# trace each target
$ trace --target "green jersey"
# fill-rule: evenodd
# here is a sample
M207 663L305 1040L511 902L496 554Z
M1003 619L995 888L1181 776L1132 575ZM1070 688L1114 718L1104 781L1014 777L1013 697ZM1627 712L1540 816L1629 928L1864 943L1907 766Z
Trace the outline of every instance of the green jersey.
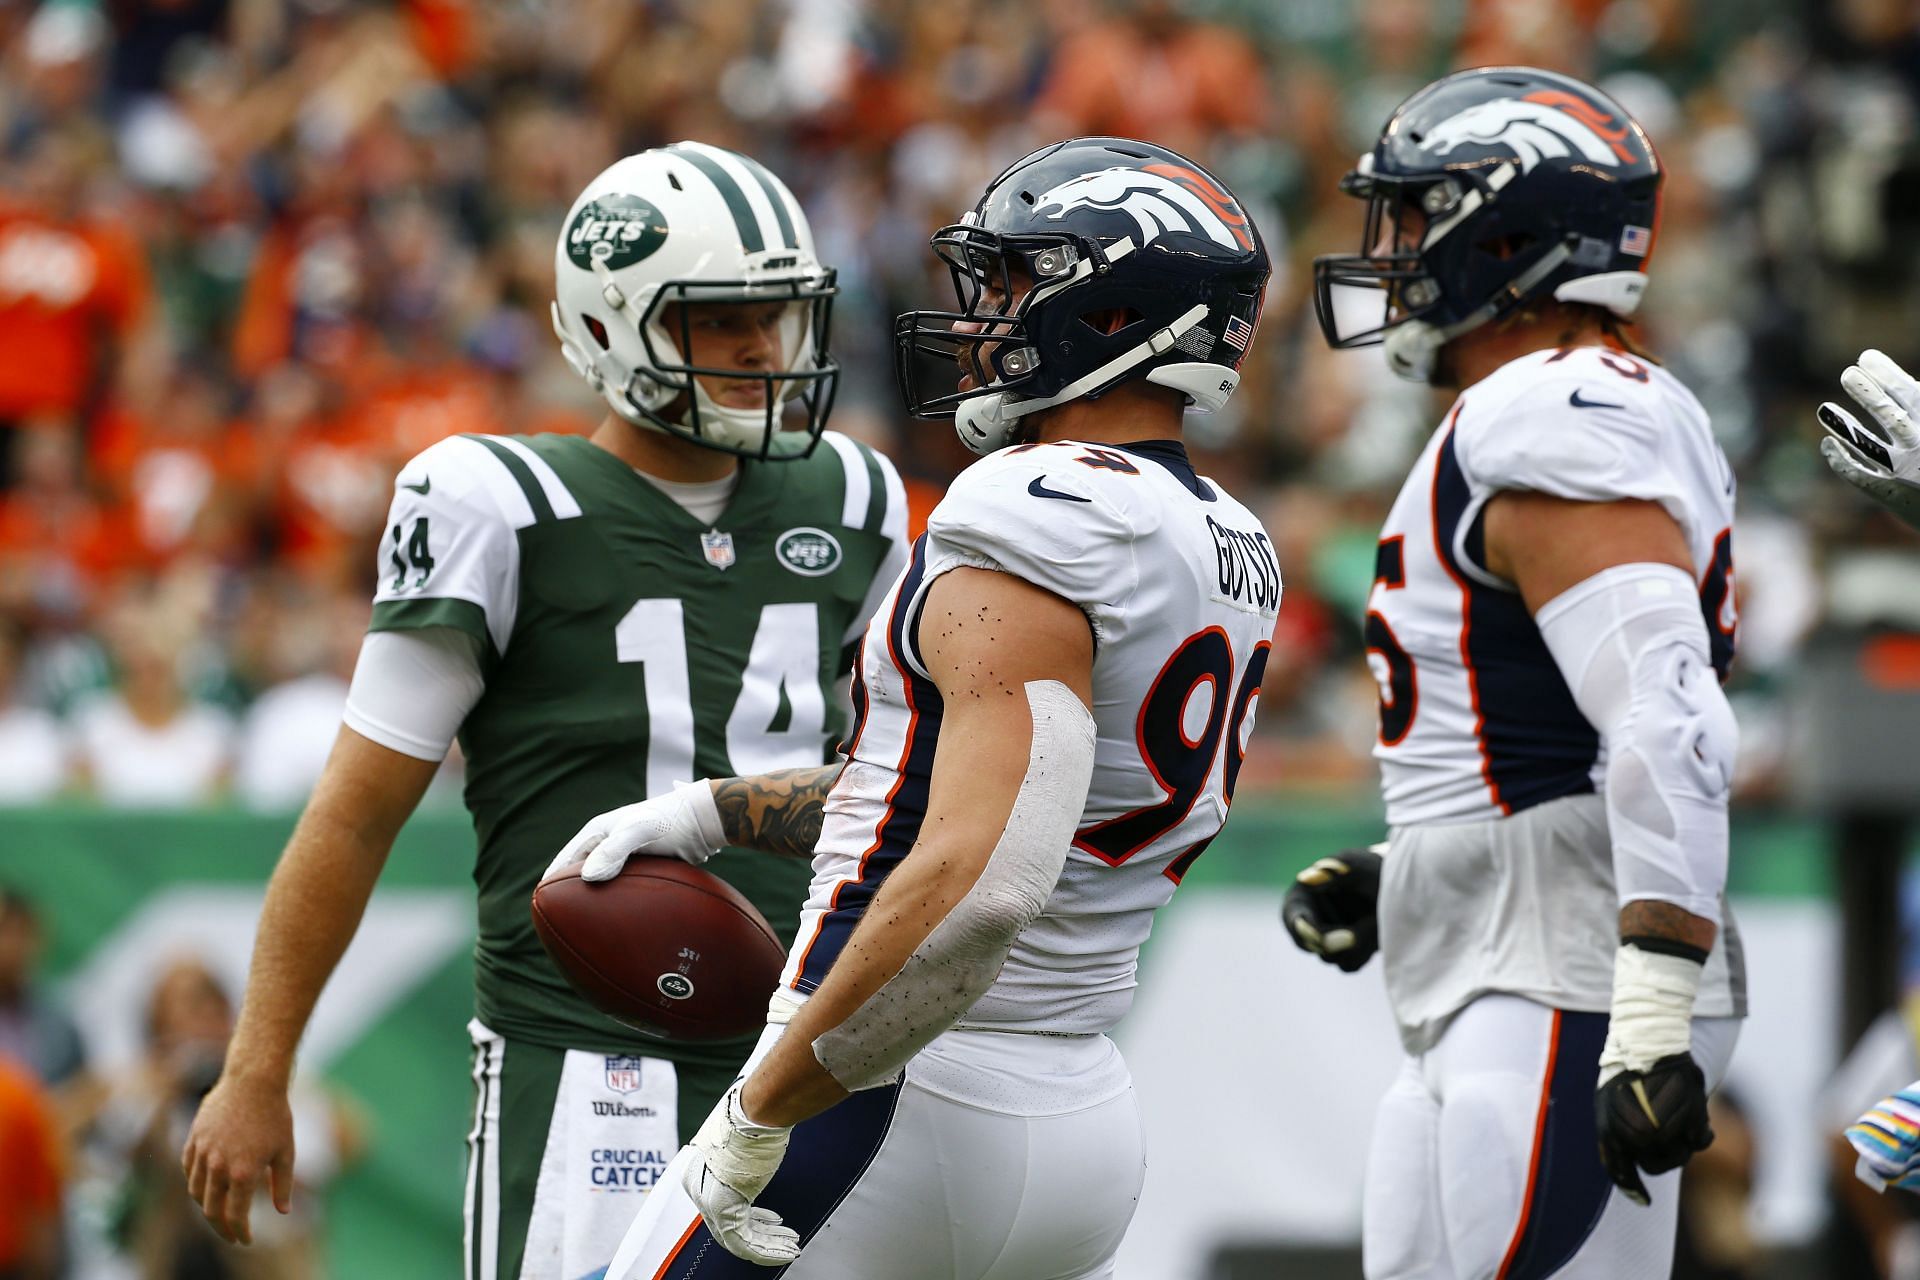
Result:
M846 725L835 686L869 615L904 562L905 502L899 477L880 455L831 431L807 460L744 464L728 506L712 526L697 519L615 456L580 436L453 437L419 454L397 476L371 630L457 627L480 641L484 691L459 730L478 845L477 1011L482 1022L503 1036L551 1046L697 1060L708 1051L646 1039L587 1006L547 958L530 924L530 893L554 854L594 814L667 791L675 781L825 763ZM789 944L810 874L801 860L729 848L707 865L749 897Z

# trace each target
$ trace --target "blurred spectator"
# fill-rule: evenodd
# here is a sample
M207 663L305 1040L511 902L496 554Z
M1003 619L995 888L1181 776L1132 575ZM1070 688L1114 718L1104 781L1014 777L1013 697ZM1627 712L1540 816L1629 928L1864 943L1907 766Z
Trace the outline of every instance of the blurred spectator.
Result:
M292 1099L299 1164L291 1216L280 1216L264 1198L254 1211L255 1243L247 1247L229 1246L216 1237L187 1194L178 1156L197 1106L217 1079L232 1031L233 1011L229 997L206 965L185 957L162 967L148 1003L145 1058L113 1085L95 1122L92 1155L124 1180L125 1213L119 1233L143 1280L314 1280L324 1274L319 1254L317 1193L360 1148L358 1123L350 1109L310 1087L296 1086Z
M1709 1099L1709 1116L1714 1136L1712 1146L1690 1159L1682 1174L1675 1264L1670 1280L1756 1280L1761 1253L1754 1239L1749 1216L1756 1167L1753 1129L1736 1093L1723 1087Z
M250 808L269 811L298 809L310 794L339 731L350 679L367 619L367 604L353 595L301 603L279 612L280 623L271 633L274 683L253 701L242 724L236 756L235 793Z
M1085 21L1099 11L1095 5L1055 5L1071 15L1036 107L1048 118L1046 131L1057 135L1100 134L1149 139L1191 156L1217 150L1222 136L1247 135L1268 125L1270 111L1264 73L1252 43L1234 29L1193 21L1171 0L1140 0L1137 4L1111 6L1107 21Z
M0 1052L0 1276L8 1280L52 1280L60 1274L61 1193L58 1140L50 1106L31 1074Z
M184 666L197 623L187 606L151 592L124 599L112 612L107 639L116 670L115 687L84 699L72 715L77 763L81 779L103 803L119 806L174 807L204 803L222 793L230 767L234 726L227 713L190 695L185 683Z
M1920 1199L1897 1191L1876 1192L1855 1178L1856 1153L1841 1132L1877 1101L1920 1079L1920 995L1913 996L1903 1007L1884 1012L1853 1045L1829 1081L1816 1109L1830 1161L1829 1184L1845 1218L1828 1256L1848 1260L1858 1274L1875 1280L1913 1280L1920 1275Z
M67 783L69 750L60 724L49 711L21 703L25 631L10 615L0 611L0 806L36 803L56 795Z
M129 227L117 217L91 208L83 193L88 170L103 163L98 140L77 124L38 134L0 187L0 349L8 353L0 363L0 484L12 477L16 434L29 424L77 430L99 389L118 378L117 354L128 351L145 317L149 290L145 253Z
M38 914L31 900L19 891L0 884L0 1060L10 1060L28 1069L46 1086L63 1086L77 1081L85 1066L84 1046L75 1023L34 981L45 940Z

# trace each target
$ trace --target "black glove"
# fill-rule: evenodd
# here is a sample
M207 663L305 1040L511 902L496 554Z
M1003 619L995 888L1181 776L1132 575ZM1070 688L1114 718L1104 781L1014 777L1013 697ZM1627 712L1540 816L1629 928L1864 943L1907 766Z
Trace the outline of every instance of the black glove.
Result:
M1687 1052L1660 1058L1646 1072L1621 1071L1599 1087L1596 1094L1598 1142L1602 1163L1613 1183L1638 1204L1645 1206L1650 1200L1639 1171L1657 1175L1679 1167L1713 1141L1703 1072Z
M1378 949L1376 906L1385 844L1366 849L1347 849L1332 857L1321 859L1299 873L1283 899L1281 916L1289 934L1298 946L1349 973L1361 969Z

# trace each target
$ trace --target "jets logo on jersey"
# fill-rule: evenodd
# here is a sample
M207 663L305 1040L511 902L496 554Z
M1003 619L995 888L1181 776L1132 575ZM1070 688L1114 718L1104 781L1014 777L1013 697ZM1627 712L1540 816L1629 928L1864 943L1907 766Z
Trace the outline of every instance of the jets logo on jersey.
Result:
M1559 91L1544 91L1519 99L1502 99L1478 104L1437 124L1421 140L1421 147L1442 156L1465 144L1502 145L1511 149L1524 174L1546 159L1567 157L1577 153L1588 162L1610 168L1632 164L1636 158L1626 145L1632 131L1574 95Z
M812 527L800 527L785 531L776 542L776 556L785 567L798 574L811 577L822 576L833 571L840 562L842 554L838 541L827 531Z
M1138 228L1143 246L1172 231L1204 236L1229 249L1252 250L1251 223L1230 194L1197 170L1167 163L1138 168L1119 166L1081 176L1045 192L1036 200L1035 213L1057 221L1073 210L1088 208L1114 211L1128 215Z

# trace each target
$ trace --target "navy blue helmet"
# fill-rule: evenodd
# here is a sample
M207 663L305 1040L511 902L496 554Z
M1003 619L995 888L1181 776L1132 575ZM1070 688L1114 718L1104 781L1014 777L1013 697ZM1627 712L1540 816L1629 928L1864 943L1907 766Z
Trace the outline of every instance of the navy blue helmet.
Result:
M1635 311L1646 286L1645 269L1654 244L1663 169L1644 131L1619 104L1586 83L1554 72L1524 67L1491 67L1454 73L1422 89L1395 109L1374 147L1342 182L1342 191L1369 202L1361 253L1315 259L1316 310L1325 337L1336 349L1383 343L1396 373L1424 382L1442 345L1539 298L1594 305L1624 319ZM1345 331L1350 315L1335 292L1342 285L1383 291L1378 325Z
M933 234L931 246L951 270L959 305L956 311L913 311L897 317L895 332L896 368L908 409L921 418L953 417L960 439L979 454L1013 443L1022 416L1075 399L1096 397L1125 380L1140 378L1181 391L1194 409L1216 410L1230 397L1256 326L1270 266L1261 236L1227 186L1184 157L1152 143L1097 137L1068 140L1033 152L996 178L964 219Z

